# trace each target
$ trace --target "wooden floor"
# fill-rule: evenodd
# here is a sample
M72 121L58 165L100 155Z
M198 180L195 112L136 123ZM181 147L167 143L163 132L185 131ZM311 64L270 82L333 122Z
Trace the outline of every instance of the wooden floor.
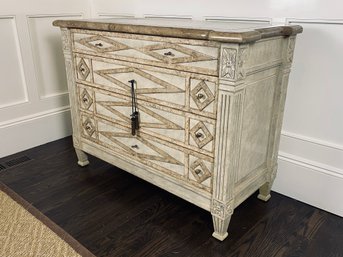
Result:
M78 167L70 136L69 137L20 153L0 159L0 180L19 194L65 230L97 256L133 257L138 256L162 256L213 257L217 256L234 257L267 257L271 256L308 257L343 257L343 218L331 214L275 193L267 204L258 200L255 195L251 197L235 210L229 229L229 237L222 243L211 237L212 231L212 221L209 213L167 192L91 156L89 167Z

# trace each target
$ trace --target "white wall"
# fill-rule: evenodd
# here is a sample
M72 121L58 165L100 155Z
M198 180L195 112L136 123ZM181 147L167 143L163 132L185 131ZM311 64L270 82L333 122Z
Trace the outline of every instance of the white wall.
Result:
M70 134L69 114L63 62L58 29L51 26L51 21L56 18L83 17L119 17L123 16L142 17L166 17L187 18L200 20L213 19L232 19L240 21L254 20L258 22L278 24L301 24L304 28L304 33L298 36L294 59L293 70L291 74L280 149L279 171L273 190L337 214L343 217L343 127L342 102L343 88L340 81L343 65L343 17L341 1L307 0L277 0L261 1L247 0L236 1L218 0L172 0L165 1L157 0L91 0L87 2L79 0L67 1L29 1L18 4L12 1L6 0L8 4L0 9L0 30L6 34L5 49L1 48L0 56L7 56L0 60L0 74L2 78L6 77L5 82L0 88L0 133L1 143L0 156L5 155Z
M70 117L65 71L59 29L50 25L54 19L63 19L89 17L90 13L90 5L81 0L38 1L40 0L22 1L2 0L0 4L0 30L1 34L0 63L0 157L51 141L71 134Z

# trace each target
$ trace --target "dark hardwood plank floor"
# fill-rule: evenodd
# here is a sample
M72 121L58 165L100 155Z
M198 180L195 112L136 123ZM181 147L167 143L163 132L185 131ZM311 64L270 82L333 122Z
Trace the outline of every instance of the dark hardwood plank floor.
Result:
M96 158L90 157L90 165L84 168L78 167L70 136L60 140L0 159L0 164L7 168L0 171L0 180L37 208L91 251L98 257L106 256L125 257L143 256L230 257L269 257L273 256L294 257L343 257L343 218L331 214L275 193L269 202L265 203L257 199L255 194L236 209L229 226L229 237L222 243L211 237L212 229L211 214L171 194ZM6 163L10 160L27 155L31 160L9 167Z

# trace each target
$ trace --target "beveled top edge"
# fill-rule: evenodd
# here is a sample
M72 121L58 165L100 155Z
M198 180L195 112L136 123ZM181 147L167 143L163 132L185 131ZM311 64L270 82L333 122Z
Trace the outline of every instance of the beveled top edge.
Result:
M245 26L233 26L229 23L219 22L214 23L214 27L209 26L210 22L204 21L189 21L176 24L174 20L169 23L160 25L159 23L146 22L145 20L139 19L120 19L108 20L105 19L101 20L55 20L52 25L64 28L72 28L127 33L150 35L159 36L174 37L192 39L198 39L230 43L244 43L253 42L263 38L266 38L280 36L291 36L302 32L302 27L298 25L284 26L277 26L253 25L245 24Z

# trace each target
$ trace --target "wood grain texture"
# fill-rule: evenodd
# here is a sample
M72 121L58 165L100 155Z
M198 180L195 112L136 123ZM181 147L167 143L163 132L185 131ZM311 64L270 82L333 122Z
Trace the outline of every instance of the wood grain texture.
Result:
M74 151L71 137L60 140L0 159L0 164L18 157L29 156L31 160L0 172L0 180L29 202L76 239L98 257L138 256L165 257L177 256L184 257L301 257L343 257L342 241L343 219L339 217L276 193L267 204L256 199L256 193L235 209L235 215L231 216L230 237L222 243L210 237L212 230L212 221L207 212L173 195L104 162L90 155L90 166L80 168L76 163L77 159Z

